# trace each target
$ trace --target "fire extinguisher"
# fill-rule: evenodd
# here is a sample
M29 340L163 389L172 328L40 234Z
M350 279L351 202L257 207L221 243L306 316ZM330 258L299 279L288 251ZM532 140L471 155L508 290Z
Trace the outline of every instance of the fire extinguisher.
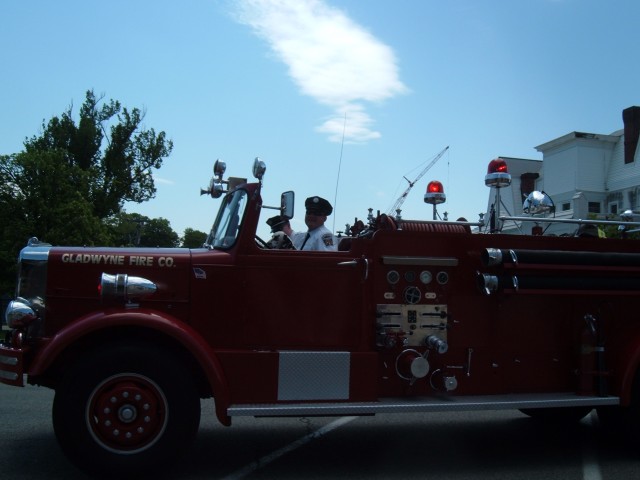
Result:
M595 316L587 313L584 317L584 325L581 331L580 340L580 352L579 377L579 383L578 394L593 394L594 390L594 376L596 364L596 344L597 328Z

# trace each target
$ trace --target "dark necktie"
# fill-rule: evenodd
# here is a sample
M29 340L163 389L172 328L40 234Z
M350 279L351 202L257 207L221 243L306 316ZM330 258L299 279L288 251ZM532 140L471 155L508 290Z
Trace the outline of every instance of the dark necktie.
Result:
M310 233L308 231L307 233L304 240L302 246L301 244L300 250L304 250L303 249L307 242L310 237Z

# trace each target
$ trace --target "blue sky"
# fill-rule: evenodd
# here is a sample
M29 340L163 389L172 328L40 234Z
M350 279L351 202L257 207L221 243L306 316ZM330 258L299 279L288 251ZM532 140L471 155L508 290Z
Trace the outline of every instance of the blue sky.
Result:
M450 149L416 184L403 205L403 218L431 219L433 210L422 199L429 180L442 181L448 201L438 208L452 219L462 216L474 221L485 210L489 191L483 182L489 160L501 156L542 159L534 147L572 131L609 134L622 128L621 110L640 103L640 63L637 58L640 3L636 0L176 0L59 0L23 0L0 2L0 110L0 155L21 151L23 140L39 132L43 121L63 112L69 105L81 106L86 89L146 110L145 126L166 132L175 149L156 174L157 198L143 204L127 204L127 211L167 219L178 233L189 227L208 232L220 202L198 194L208 184L216 158L226 161L228 176L250 176L253 159L257 156L267 163L263 195L266 204L277 205L281 191L294 190L297 196L294 228L303 229L304 198L319 194L337 205L327 225L339 231L356 218L365 218L369 207L386 213L412 181L446 145Z

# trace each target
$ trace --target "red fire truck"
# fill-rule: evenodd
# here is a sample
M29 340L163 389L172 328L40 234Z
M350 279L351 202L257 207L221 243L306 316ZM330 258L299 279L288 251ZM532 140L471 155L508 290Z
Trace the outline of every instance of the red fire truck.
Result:
M612 425L625 425L631 434L640 428L640 325L637 302L640 289L640 249L637 239L546 235L534 227L534 234L502 234L496 225L506 217L494 217L490 231L464 221L405 220L399 215L376 214L341 238L336 252L324 252L268 249L257 228L274 209L289 219L293 214L294 192L283 192L279 206L264 205L261 194L265 164L256 158L253 184L238 178L223 179L224 164L216 161L215 174L206 193L224 200L202 249L54 247L32 239L20 253L17 291L5 314L9 330L0 348L0 381L11 386L39 385L56 390L52 411L54 430L65 454L84 471L109 475L150 473L189 448L199 428L201 398L214 397L217 420L228 427L235 416L323 416L495 409L519 409L533 417L575 422L593 410ZM509 175L501 162L492 162L485 183L498 189L508 184ZM439 202L438 192L427 191L425 201ZM638 227L630 221L620 228Z

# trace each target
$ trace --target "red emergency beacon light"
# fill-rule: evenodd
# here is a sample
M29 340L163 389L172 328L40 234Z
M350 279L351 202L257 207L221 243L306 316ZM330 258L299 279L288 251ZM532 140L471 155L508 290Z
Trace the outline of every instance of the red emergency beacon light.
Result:
M429 182L426 192L424 196L424 202L430 204L434 205L444 203L446 200L446 196L442 183L436 180Z
M501 158L496 158L489 163L487 173L485 177L485 184L486 186L499 188L509 186L511 182L511 176L508 172L507 162Z

